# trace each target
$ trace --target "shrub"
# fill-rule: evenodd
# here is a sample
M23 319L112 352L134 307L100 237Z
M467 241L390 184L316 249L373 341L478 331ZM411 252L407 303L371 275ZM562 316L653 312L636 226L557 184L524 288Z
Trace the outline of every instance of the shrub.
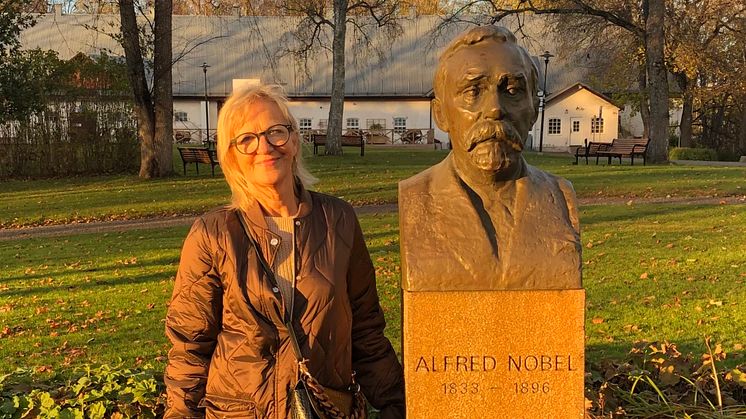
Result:
M718 156L718 160L721 161L726 161L735 162L739 161L741 155L739 152L731 150L718 150L717 154Z
M718 156L716 150L705 148L695 148L677 147L671 149L669 153L669 160L689 160L712 161L718 161Z

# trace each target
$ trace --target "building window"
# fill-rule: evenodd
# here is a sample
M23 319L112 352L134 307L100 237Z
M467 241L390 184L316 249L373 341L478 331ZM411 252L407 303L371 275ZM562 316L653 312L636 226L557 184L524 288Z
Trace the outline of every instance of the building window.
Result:
M393 119L393 123L394 131L398 133L401 133L406 131L407 127L406 121L406 117L394 117Z
M300 118L299 121L299 129L300 133L304 133L310 131L312 128L312 119L308 118Z
M386 127L386 120L384 119L366 119L366 127L369 129L385 129Z
M548 121L548 134L560 134L561 132L561 120L558 118L550 118Z
M346 129L359 129L359 119L357 118L347 118L346 121Z
M177 122L188 122L188 116L187 112L179 111L178 111L174 113L174 120Z
M575 120L572 124L572 131L575 132L579 132L580 130L580 121Z
M604 131L604 122L603 118L592 117L591 122L591 133L603 133Z
M319 121L318 128L322 130L326 130L328 126L328 119L320 119Z

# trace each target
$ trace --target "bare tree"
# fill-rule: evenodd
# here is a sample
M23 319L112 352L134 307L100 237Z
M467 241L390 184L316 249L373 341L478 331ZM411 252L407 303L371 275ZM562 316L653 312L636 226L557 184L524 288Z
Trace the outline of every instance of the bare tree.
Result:
M357 39L370 47L372 30L382 30L391 38L398 36L401 31L398 21L399 13L399 2L395 0L374 0L370 1L348 0L283 0L278 3L278 7L283 10L284 14L300 16L301 20L294 34L296 44L287 50L301 61L306 61L313 52L332 51L332 82L331 101L328 120L327 137L325 151L327 155L340 155L342 151L341 147L342 119L344 108L345 82L345 49L348 27L354 31ZM331 41L328 37L331 30Z
M145 52L141 45L142 34L136 17L136 8L142 12L142 4L135 5L132 0L119 0L122 37L121 41L125 54L128 76L132 90L138 123L138 134L141 146L141 162L139 176L146 179L167 176L173 173L172 151L173 131L172 119L173 109L172 79L172 0L155 0L152 26L153 44L152 93L147 81Z

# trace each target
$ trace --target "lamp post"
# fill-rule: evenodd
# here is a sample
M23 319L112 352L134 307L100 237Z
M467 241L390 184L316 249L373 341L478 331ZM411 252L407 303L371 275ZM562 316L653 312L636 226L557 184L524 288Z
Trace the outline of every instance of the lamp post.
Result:
M546 51L540 56L544 58L545 65L544 78L541 100L542 117L541 122L540 140L539 147L539 152L542 152L543 146L544 127L545 117L545 111L547 92L546 85L547 87L547 72L549 59L555 56Z
M209 127L210 129L209 122L209 104L208 100L207 79L207 69L211 66L203 62L201 66L203 70L204 76L204 89L205 105L206 127L206 135L205 140L209 147Z

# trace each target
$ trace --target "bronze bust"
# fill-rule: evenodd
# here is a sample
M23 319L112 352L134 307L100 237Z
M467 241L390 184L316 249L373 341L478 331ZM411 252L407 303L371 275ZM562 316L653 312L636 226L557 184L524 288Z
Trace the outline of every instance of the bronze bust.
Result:
M442 162L399 183L399 199L403 286L407 291L570 289L581 288L581 248L577 204L574 190L569 182L527 164L521 154L528 134L538 115L538 73L534 63L509 30L494 26L472 28L454 39L440 57L434 79L433 115L439 128L449 134L453 150Z

